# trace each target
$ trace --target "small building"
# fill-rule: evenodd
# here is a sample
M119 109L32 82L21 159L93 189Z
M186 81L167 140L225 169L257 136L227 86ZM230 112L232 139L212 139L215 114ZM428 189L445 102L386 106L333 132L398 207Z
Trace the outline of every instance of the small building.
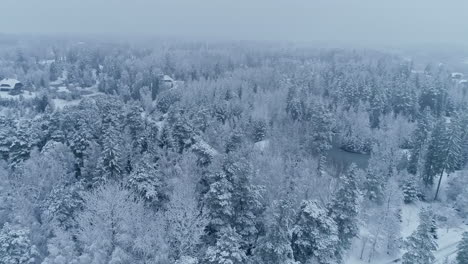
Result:
M455 72L451 74L452 79L457 80L459 80L463 78L464 76L464 74L463 73Z
M7 78L6 78L0 81L0 91L6 91L10 92L15 90L18 91L23 87L23 84L19 81L15 79Z
M163 75L162 80L164 86L168 88L173 88L174 86L174 78L173 80L170 76L166 75Z

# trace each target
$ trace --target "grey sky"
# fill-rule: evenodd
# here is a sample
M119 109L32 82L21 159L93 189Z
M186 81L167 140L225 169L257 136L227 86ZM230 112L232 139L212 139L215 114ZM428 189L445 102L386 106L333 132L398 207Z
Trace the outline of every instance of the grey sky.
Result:
M346 42L359 44L370 43L391 45L404 43L425 42L442 42L468 44L468 0L281 0L101 0L0 0L0 33L111 33L174 36L205 38L264 40Z

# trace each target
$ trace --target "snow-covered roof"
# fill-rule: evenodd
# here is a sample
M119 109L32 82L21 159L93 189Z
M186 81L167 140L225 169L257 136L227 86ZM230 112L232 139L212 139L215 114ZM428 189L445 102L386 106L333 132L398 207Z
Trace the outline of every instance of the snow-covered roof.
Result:
M452 78L460 78L464 76L464 74L462 73L456 72L454 72L451 74Z
M468 84L468 80L464 79L463 79L459 81L459 84Z
M57 89L57 92L70 93L70 91L67 87L63 86L59 86Z
M173 82L174 81L170 76L166 75L163 76L163 81L166 82Z
M0 81L0 87L6 88L10 88L12 89L14 88L16 84L21 83L18 80L9 78L6 78Z

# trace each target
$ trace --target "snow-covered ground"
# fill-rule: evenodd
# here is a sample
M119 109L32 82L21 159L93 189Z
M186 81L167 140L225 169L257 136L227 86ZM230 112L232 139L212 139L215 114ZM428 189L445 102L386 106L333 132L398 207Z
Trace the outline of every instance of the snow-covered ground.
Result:
M10 92L4 91L0 91L0 98L5 99L13 99L17 100L21 98L22 97L25 99L30 99L36 97L36 93L32 92L26 91L22 93L17 95L12 95L8 93Z
M60 110L67 106L74 106L79 104L81 100L73 100L69 101L61 99L55 98L57 99L52 99L54 105L56 109Z
M450 261L456 256L457 246L464 232L468 231L468 226L463 219L461 219L451 207L444 206L444 203L432 203L418 202L418 203L402 206L401 236L405 239L415 231L419 223L419 213L422 208L429 207L438 215L447 217L451 222L438 222L438 237L437 241L438 245L438 250L434 254L436 258L435 264L442 263L448 257ZM375 264L380 264L401 263L400 258L404 253L404 249L400 251L400 256L396 257L391 257L384 254L377 256L369 263L367 259L361 260L359 258L359 247L356 247L353 252L350 253L349 257L345 263L348 264L366 264L370 263Z

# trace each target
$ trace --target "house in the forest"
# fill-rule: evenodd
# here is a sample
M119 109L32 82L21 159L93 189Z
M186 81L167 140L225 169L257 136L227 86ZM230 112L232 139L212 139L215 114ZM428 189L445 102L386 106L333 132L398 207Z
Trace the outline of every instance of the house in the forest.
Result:
M464 74L462 73L457 72L453 72L451 75L451 78L454 80L459 80L463 78L464 76Z
M23 84L19 81L15 79L7 78L0 80L0 91L5 91L9 92L14 91L20 91L23 86Z
M163 75L162 80L163 85L167 88L173 88L175 83L174 79L167 75Z

